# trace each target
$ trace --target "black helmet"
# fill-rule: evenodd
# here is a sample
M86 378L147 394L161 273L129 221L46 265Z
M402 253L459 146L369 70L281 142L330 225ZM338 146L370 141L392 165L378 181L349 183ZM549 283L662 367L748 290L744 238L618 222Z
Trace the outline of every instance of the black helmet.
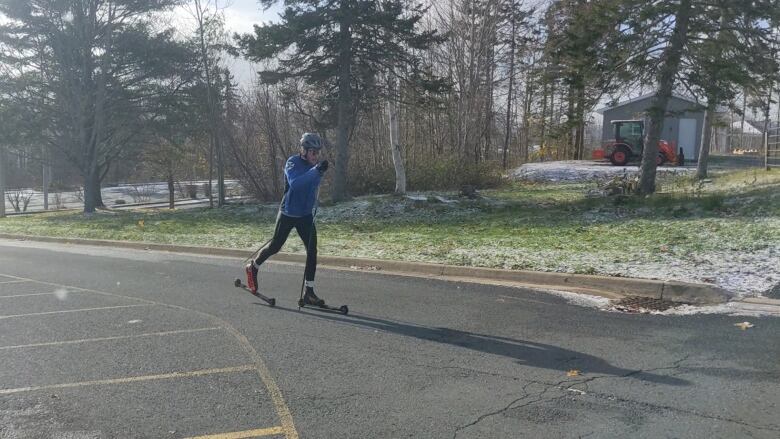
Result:
M320 150L322 147L322 141L320 136L316 133L304 133L300 140L300 144L301 148L305 150L310 149Z

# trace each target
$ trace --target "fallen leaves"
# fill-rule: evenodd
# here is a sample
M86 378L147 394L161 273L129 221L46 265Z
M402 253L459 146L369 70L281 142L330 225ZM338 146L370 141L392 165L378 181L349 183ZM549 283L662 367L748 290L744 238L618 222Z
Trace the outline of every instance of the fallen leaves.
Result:
M754 325L746 321L746 322L735 323L734 326L738 327L743 331L749 328L755 327L754 326Z
M569 377L573 377L580 376L581 372L580 371L576 369L572 369L567 372L567 376Z

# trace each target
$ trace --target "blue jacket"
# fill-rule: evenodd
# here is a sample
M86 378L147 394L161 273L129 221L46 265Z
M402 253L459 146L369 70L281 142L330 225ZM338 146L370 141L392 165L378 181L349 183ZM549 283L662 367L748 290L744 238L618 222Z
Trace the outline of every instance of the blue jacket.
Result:
M285 192L282 204L282 214L292 217L302 217L312 214L316 200L317 192L321 179L321 175L318 169L317 169L297 154L290 157L287 161L284 168L285 178Z

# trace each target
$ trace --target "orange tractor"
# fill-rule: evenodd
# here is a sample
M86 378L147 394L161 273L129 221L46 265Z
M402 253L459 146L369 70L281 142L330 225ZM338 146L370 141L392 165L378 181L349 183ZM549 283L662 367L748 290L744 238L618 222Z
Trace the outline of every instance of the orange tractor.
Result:
M644 146L644 122L641 120L616 120L611 122L614 128L614 139L607 142L604 146L604 157L609 159L612 164L618 166L622 166L633 160L641 160ZM677 164L678 158L674 148L666 140L660 140L658 147L659 152L656 158L656 164L660 166L666 163L673 165Z

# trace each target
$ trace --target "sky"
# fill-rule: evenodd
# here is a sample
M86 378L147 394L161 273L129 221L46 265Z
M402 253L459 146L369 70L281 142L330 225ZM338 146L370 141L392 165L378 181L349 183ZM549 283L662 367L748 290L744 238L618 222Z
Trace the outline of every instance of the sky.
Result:
M253 25L265 22L277 21L279 14L282 10L282 0L278 0L270 9L264 11L258 0L201 0L203 5L208 5L212 10L215 6L219 8L225 19L226 29L230 35L234 33L252 33ZM256 75L252 64L242 59L227 58L224 63L234 75L239 85L247 87L251 84ZM192 23L191 5L189 11L186 5L178 8L173 13L175 20L185 23ZM0 14L0 24L7 21L4 15ZM192 5L194 1L190 0L186 4Z
M276 21L282 9L281 2L278 2L267 11L263 11L262 7L257 0L218 0L219 7L224 7L223 11L226 19L226 27L233 32L246 33L251 32L253 28L253 24L258 24L262 22Z
M253 33L253 24L259 24L278 20L278 15L282 11L281 0L267 10L263 10L258 0L202 0L203 4L208 4L212 9L216 6L224 16L226 30L231 36L235 33ZM243 59L237 59L227 56L224 63L232 72L239 86L249 87L256 76L256 70L251 63ZM183 21L192 21L192 16L187 7L183 5L174 14ZM190 1L190 5L194 2Z

